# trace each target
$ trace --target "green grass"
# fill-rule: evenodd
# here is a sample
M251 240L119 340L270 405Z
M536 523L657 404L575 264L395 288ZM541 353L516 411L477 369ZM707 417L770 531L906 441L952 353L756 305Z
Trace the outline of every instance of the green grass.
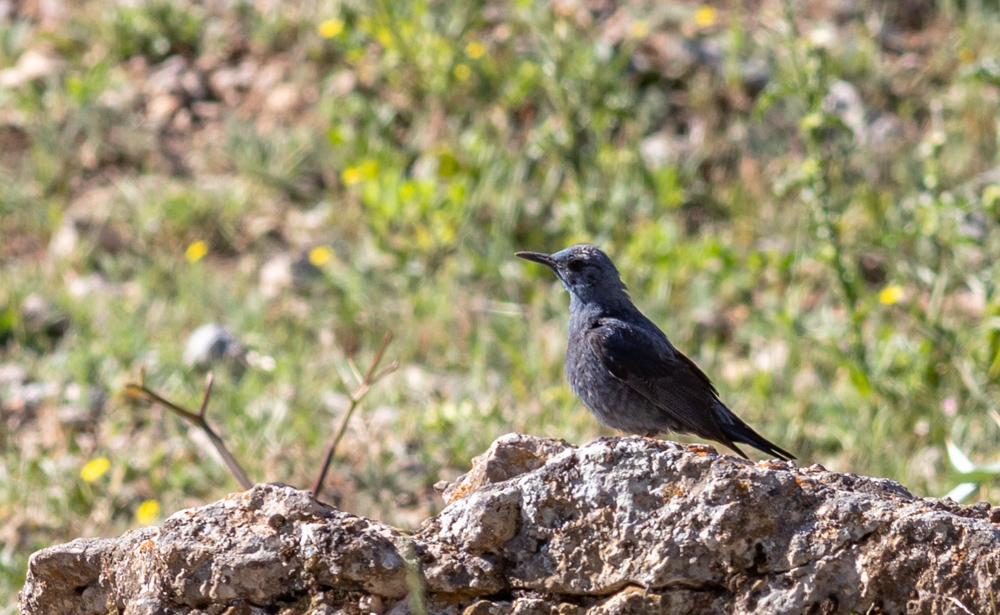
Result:
M727 403L768 437L812 464L899 480L917 494L941 496L966 479L948 463L948 441L966 456L958 470L996 460L1000 427L990 416L1000 392L1000 303L995 255L1000 253L998 145L1000 14L943 7L911 32L880 2L842 21L791 14L769 4L757 14L742 14L739 4L624 7L616 17L521 1L497 5L458 0L447 3L319 3L262 10L247 2L222 12L187 3L148 2L121 9L89 2L71 7L56 29L26 16L0 25L0 69L11 69L32 49L58 60L49 73L0 92L0 364L26 369L26 382L0 383L0 604L12 603L31 551L78 536L113 535L136 526L139 504L155 499L165 515L221 497L237 485L178 418L127 399L121 392L145 364L147 384L182 403L197 405L204 375L181 362L185 338L206 321L226 324L257 357L242 375L220 364L210 415L253 478L308 487L345 403L341 379L352 382L349 358L363 368L388 330L396 336L388 354L401 368L372 391L351 423L330 476L327 498L347 510L411 528L442 506L431 485L460 472L499 435L515 430L582 443L606 433L572 395L562 377L567 297L550 274L512 258L517 249L553 251L580 240L599 244L614 257L637 304L713 377ZM184 59L179 84L154 91L148 76L176 56ZM996 481L979 466L974 497L1000 503ZM100 456L111 460L108 472L90 484L79 477L85 463ZM288 285L265 283L282 258L298 273ZM32 294L45 300L49 312L34 321L23 309ZM164 95L177 97L175 110L158 120L154 111ZM194 263L184 253L201 240L209 253ZM78 240L57 250L69 227ZM851 108L849 82L864 108ZM847 91L839 108L827 94Z

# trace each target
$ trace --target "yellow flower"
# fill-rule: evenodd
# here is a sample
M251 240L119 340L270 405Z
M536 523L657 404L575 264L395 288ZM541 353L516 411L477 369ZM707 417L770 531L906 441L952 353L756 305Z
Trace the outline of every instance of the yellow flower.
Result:
M800 128L805 131L809 131L819 127L822 124L823 120L822 116L818 113L811 113L801 118L800 123Z
M485 53L485 46L481 43L477 41L473 41L468 44L465 49L465 53L469 58L474 60L482 57Z
M360 49L352 49L346 53L346 59L349 64L358 64L364 57L364 51Z
M633 38L643 38L647 36L649 32L649 27L647 22L643 20L634 21L631 27L631 34Z
M350 186L358 183L363 179L360 167L352 166L346 168L341 175L342 180L345 185Z
M454 77L460 81L466 81L471 75L471 70L469 66L463 63L456 65L453 71Z
M333 257L333 251L329 248L325 246L320 246L309 250L308 259L311 264L317 267L321 267L330 261Z
M140 504L135 513L135 518L140 525L147 526L152 524L158 519L160 512L160 504L155 500L146 500Z
M896 303L903 298L904 291L902 287L898 285L889 285L880 292L878 296L879 302L885 305L891 305Z
M959 50L959 59L961 63L966 64L972 63L976 59L976 55L975 51L969 48L964 47Z
M377 177L379 168L378 161L372 158L366 158L358 165L358 169L363 179L373 179Z
M702 5L694 12L694 24L700 28L708 28L715 24L717 17L717 10L713 7L706 5Z
M814 158L807 158L802 164L800 168L800 173L803 178L807 178L815 176L819 171L820 168L819 161Z
M407 181L402 184L399 190L399 196L401 201L408 202L415 196L416 192L416 188L415 184L411 181Z
M201 239L190 244L185 251L185 257L189 262L194 263L202 259L209 252L208 244Z
M379 27L376 33L376 38L383 47L389 50L395 49L395 38L391 30L385 27Z
M80 476L85 482L92 483L102 476L110 468L111 464L108 458L104 457L99 457L90 461L81 469Z
M984 205L988 206L992 206L999 202L1000 202L1000 186L991 184L985 187L982 194L982 200Z
M345 24L341 19L329 19L320 23L317 29L318 33L324 38L334 38L343 32Z

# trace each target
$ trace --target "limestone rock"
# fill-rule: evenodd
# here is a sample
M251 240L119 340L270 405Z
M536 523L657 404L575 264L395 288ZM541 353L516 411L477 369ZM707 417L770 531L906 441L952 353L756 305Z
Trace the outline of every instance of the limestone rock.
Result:
M948 501L916 498L892 481L831 473L818 466L803 468L784 462L751 463L704 446L688 446L636 437L604 438L577 449L561 441L512 434L499 439L446 493L447 507L414 535L331 508L288 486L267 483L203 507L177 512L160 527L136 530L116 539L81 539L33 554L19 606L25 614L170 613L406 613L421 599L430 612L470 615L680 613L906 613L991 612L991 600L1000 595L1000 514L986 505L960 506Z

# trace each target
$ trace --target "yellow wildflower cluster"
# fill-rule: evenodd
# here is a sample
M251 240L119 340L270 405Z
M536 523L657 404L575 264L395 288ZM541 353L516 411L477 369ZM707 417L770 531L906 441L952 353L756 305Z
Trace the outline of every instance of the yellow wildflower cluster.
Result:
M357 184L366 179L373 179L377 177L379 168L378 163L375 159L369 158L362 160L359 164L346 167L341 175L341 179L345 186L349 186Z
M321 267L329 262L333 258L334 254L330 248L325 246L319 246L309 250L308 259L311 264L317 267Z
M202 259L209 252L208 244L201 239L190 244L185 251L185 257L189 262L194 263Z
M897 303L903 298L904 292L903 288L898 285L888 285L878 295L879 302L885 305L891 305Z
M481 43L477 41L469 42L465 49L465 52L468 57L473 60L481 58L485 53L485 46Z
M140 504L135 513L136 520L140 525L145 526L151 525L156 522L160 514L160 504L155 500L146 500Z
M702 5L695 11L693 19L696 26L700 28L708 28L712 26L716 23L718 15L717 11L714 7L706 5Z
M80 473L81 479L89 483L93 483L103 475L110 469L111 464L108 458L104 457L98 457L85 464Z
M319 35L325 38L334 38L343 32L346 23L339 19L329 19L320 23L317 29Z

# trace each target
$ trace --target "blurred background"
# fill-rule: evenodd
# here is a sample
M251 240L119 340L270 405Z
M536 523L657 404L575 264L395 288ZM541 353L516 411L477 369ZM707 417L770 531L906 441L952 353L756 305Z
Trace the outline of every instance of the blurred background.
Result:
M348 425L323 497L346 510L411 529L443 506L431 485L458 475L498 436L514 431L584 443L606 433L572 394L562 377L568 298L550 272L512 257L514 250L554 251L576 242L598 243L615 259L639 307L711 375L729 405L771 440L796 453L802 463L898 480L917 494L997 502L1000 355L998 106L1000 102L1000 16L996 2L822 0L693 3L613 0L369 2L2 0L0 18L0 604L13 604L31 551L79 536L114 535L239 489L200 435L177 417L122 393L145 365L147 385L180 403L196 408L209 367L217 376L209 415L254 480L309 486L354 385L349 359L365 369L387 331L396 336L385 357L400 368L373 388Z

